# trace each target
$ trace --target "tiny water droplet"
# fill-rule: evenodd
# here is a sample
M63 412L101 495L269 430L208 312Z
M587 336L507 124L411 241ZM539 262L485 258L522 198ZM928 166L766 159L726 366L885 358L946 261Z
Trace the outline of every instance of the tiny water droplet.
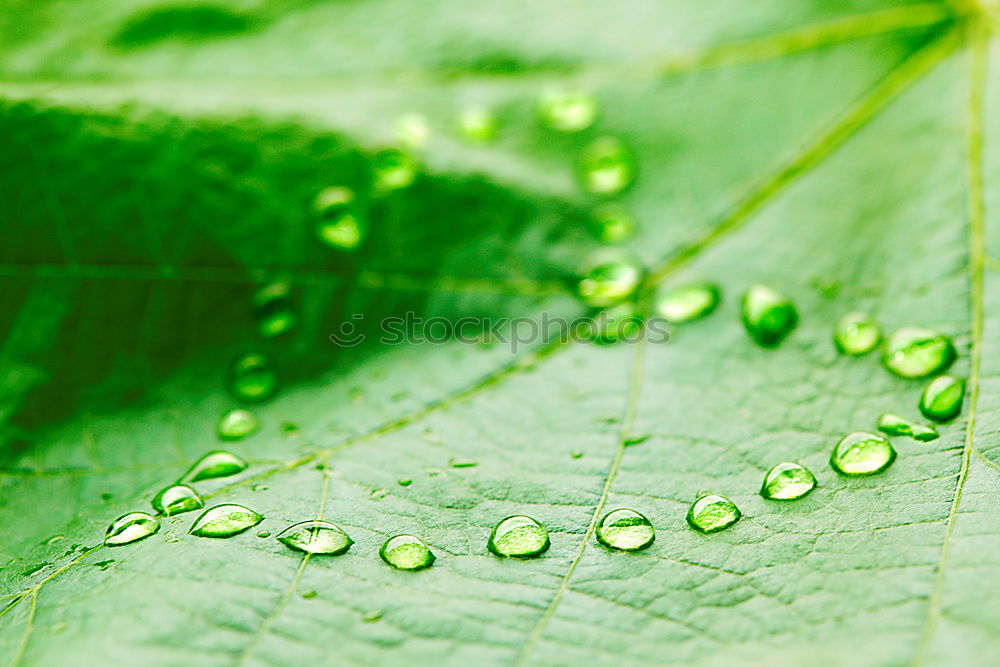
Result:
M240 440L252 434L258 429L259 423L254 413L243 409L235 409L227 412L221 417L217 427L217 433L219 438L223 440Z
M931 381L922 393L919 404L920 411L926 418L939 423L944 423L950 421L959 415L961 411L965 389L965 380L949 375L943 375Z
M642 280L643 272L639 264L628 255L614 249L605 248L591 255L583 266L582 277L578 284L578 293L588 305L596 307L605 307L627 299L636 289Z
M627 438L622 443L626 446L633 446L641 444L649 440L653 436L649 435L640 435Z
M880 435L863 432L855 432L847 435L838 442L831 455L830 464L832 468L843 475L852 476L862 476L875 474L881 472L890 466L896 457L896 452L888 440Z
M263 492L269 490L268 486L261 484L255 484L250 486L250 490L254 492Z
M776 465L766 474L759 494L767 499L778 500L795 500L803 497L812 491L816 485L815 476L805 467L800 464L792 462L784 462Z
M396 569L405 570L420 570L431 566L436 558L427 546L417 537L410 535L398 535L388 539L380 549L379 554L384 561Z
M256 533L256 534L258 538L266 538L271 536L271 532L268 530L261 530Z
M377 500L381 499L385 497L389 494L388 490L380 488L372 490L370 494L371 498Z
M315 231L320 241L334 249L348 251L358 248L365 239L367 232L367 225L357 205L354 192L346 187L333 186L325 188L318 194L314 204L317 220Z
M294 524L277 535L276 539L291 549L312 554L318 554L339 555L344 553L355 543L341 528L329 522L320 520L311 520Z
M238 456L230 452L222 450L215 450L206 454L193 464L191 468L181 477L179 481L189 483L235 475L241 472L247 468L247 462Z
M705 317L715 310L721 299L721 292L718 286L710 283L689 283L671 287L662 292L656 300L656 309L658 314L673 324L677 324L692 321Z
M571 453L571 457L574 459L578 459L583 457L584 453L580 450L573 450Z
M362 620L367 623L375 622L383 618L383 612L381 611L376 610L367 612L363 615Z
M616 244L631 238L635 234L636 224L634 217L622 207L612 204L606 204L595 209L592 215L592 223L597 236L603 243Z
M156 533L160 526L159 521L154 517L144 512L132 512L118 518L107 528L104 544L108 546L117 546L135 542Z
M834 343L838 350L844 354L855 356L864 355L877 347L881 340L881 331L876 321L868 313L856 312L849 312L839 319L834 328Z
M271 338L281 335L292 329L296 322L296 316L291 299L292 289L290 284L286 282L278 282L260 288L253 296L253 309L257 320L259 333L264 337Z
M412 484L412 479L408 478L400 478L397 483L401 486L406 487Z
M182 484L176 484L164 488L155 495L151 502L153 509L164 516L170 516L202 508L205 504L198 493L192 487Z
M891 436L899 436L910 437L916 440L923 442L931 441L936 439L940 436L935 428L914 423L898 415L886 412L879 417L877 424L878 429L884 433Z
M275 394L277 387L277 377L268 358L263 354L251 353L237 359L230 368L228 383L230 391L237 399L248 402L258 402L266 400Z
M430 124L426 116L414 112L410 112L402 115L397 119L395 127L397 137L402 145L408 148L416 150L424 148L427 144L431 134Z
M626 551L635 551L643 549L652 544L655 538L655 531L650 521L643 515L637 511L626 508L620 508L607 513L601 520L596 529L596 534L598 541L609 548Z
M634 303L628 302L616 305L601 311L592 319L580 325L585 328L585 337L598 344L609 345L621 342L637 342L643 333L643 321Z
M887 339L882 356L883 365L896 375L906 378L922 378L947 369L955 360L957 355L954 345L949 337L925 328L910 327L897 330Z
M490 109L483 107L471 107L463 111L459 119L459 129L462 136L470 142L487 143L495 139L498 130L496 116Z
M387 149L378 152L372 158L371 166L373 173L374 188L379 191L387 192L405 188L412 184L417 174L417 164L411 155L401 150L395 149Z
M451 468L469 468L478 466L478 462L472 460L459 457L451 457L448 463Z
M794 304L784 295L769 287L762 285L754 285L744 295L742 301L742 320L748 333L760 346L769 348L778 346L792 331L798 323L798 315Z
M547 550L550 545L548 530L537 521L530 517L519 515L505 518L494 527L489 538L487 546L490 551L499 556L511 558L529 558L538 556Z
M598 112L598 106L596 98L592 95L583 91L563 90L552 89L545 92L540 98L538 110L541 121L548 127L555 130L565 132L576 132L586 129L592 125L596 119Z
M742 514L738 507L730 500L724 497L710 493L703 493L692 504L687 514L686 518L689 525L696 530L706 534L720 531L730 526L740 519Z
M199 516L189 531L192 535L216 538L228 538L241 533L255 526L262 521L264 517L253 510L237 504L221 504L208 509Z
M632 184L635 176L634 158L628 149L619 139L612 137L601 137L588 144L581 152L578 165L579 175L583 188L589 192L602 196L613 196L619 194Z
M318 594L315 590L306 590L301 593L301 597L304 599L312 599L316 598Z

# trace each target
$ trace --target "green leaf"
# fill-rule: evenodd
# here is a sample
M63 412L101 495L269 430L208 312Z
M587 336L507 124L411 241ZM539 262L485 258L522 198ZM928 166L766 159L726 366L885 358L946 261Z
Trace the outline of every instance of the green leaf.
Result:
M857 0L571 3L404 3L399 0L190 4L39 0L13 4L0 15L0 225L0 660L4 664L382 664L399 661L423 664L990 664L1000 645L1000 531L996 530L1000 416L1000 289L996 214L1000 88L992 4ZM379 344L379 321L408 313L456 326L467 318L574 318L586 311L573 295L574 272L600 241L587 222L601 202L576 183L576 156L601 135L617 137L634 152L637 180L614 201L637 218L638 233L624 245L650 269L642 291L693 281L717 282L724 298L712 316L674 328L669 342L608 345L504 341ZM954 337L960 358L950 372L967 379L966 411L931 442L894 438L898 459L881 475L847 479L828 468L830 449L848 431L871 431L883 411L914 417L923 383L887 374L874 353L856 358L836 353L833 324L851 310L871 313L887 333L904 326L927 327ZM101 546L113 519L140 510L218 443L216 424L238 402L225 391L229 364L251 351L271 358L281 384L273 400L252 406L261 428L223 446L251 463L240 475L195 483L208 505L240 503L266 517L256 529L223 540L189 535L194 512L161 518L159 532L127 546ZM796 303L800 324L776 350L755 346L739 322L739 296L753 284L769 284ZM397 119L416 112L431 129L414 185L385 194L372 191L374 153L397 144ZM350 187L366 217L366 237L355 253L333 250L316 239L314 198L327 187ZM553 86L590 92L601 110L593 128L560 134L538 123L536 101ZM504 517L524 513L547 527L552 547L532 560L498 559L485 548L491 528ZM598 519L619 506L640 511L658 531L651 546L634 554L606 549L594 537ZM340 556L297 554L273 538L290 525L315 518L334 522L355 542ZM781 461L798 461L815 473L819 486L800 501L775 503L757 495L765 472ZM291 285L294 326L286 335L262 339L253 307L256 290L277 281ZM686 526L686 509L702 488L734 500L744 517L725 531L703 536ZM380 545L397 533L417 535L437 558L426 571L395 571L377 558ZM471 106L496 112L496 141L462 140L458 121ZM351 348L330 341L347 323L367 340Z

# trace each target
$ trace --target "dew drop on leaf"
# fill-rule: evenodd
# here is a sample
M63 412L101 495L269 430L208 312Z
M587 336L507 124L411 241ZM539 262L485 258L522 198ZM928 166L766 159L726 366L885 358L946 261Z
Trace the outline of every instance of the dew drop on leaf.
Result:
M252 300L254 313L260 335L267 338L272 338L286 333L293 328L296 322L296 315L292 303L292 289L290 284L286 282L277 282L260 288L254 295Z
M461 113L459 120L459 131L466 140L477 143L487 143L495 139L497 132L497 120L494 114L489 108L477 106L468 108Z
M223 538L232 537L245 531L261 522L264 517L260 514L246 507L236 504L221 504L208 509L197 518L190 530L190 534L202 537Z
M776 465L766 473L760 492L764 498L775 500L794 500L804 497L816 487L816 479L810 470L800 464L792 462L784 462Z
M363 621L367 623L375 622L383 618L383 612L378 610L374 610L365 613L362 618Z
M367 230L366 223L357 205L354 192L347 187L333 186L321 190L314 203L314 209L317 216L316 235L321 242L335 250L350 251L359 247L366 237Z
M223 440L239 440L247 437L255 432L259 425L257 418L253 412L243 409L235 409L229 411L222 415L217 426L217 433L219 438Z
M919 404L920 411L926 418L939 423L947 422L958 416L961 412L965 388L965 380L949 375L943 375L931 381L922 393Z
M247 462L240 457L230 452L222 450L215 450L204 455L181 477L180 481L189 483L235 475L241 472L247 468Z
M710 283L689 283L671 287L661 292L656 301L656 309L658 314L670 322L676 324L692 321L705 317L715 310L721 300L721 293L718 286Z
M592 215L592 222L597 238L605 243L612 244L620 243L634 236L636 227L635 219L628 211L618 205L606 204L595 209Z
M311 520L294 524L277 535L276 539L291 549L311 554L339 555L345 553L354 542L341 528L329 522L320 520Z
M266 400L274 394L277 388L277 377L268 358L263 354L251 353L237 359L230 368L228 380L228 385L231 392L236 398L248 402L257 402Z
M397 119L395 125L396 135L402 145L414 150L424 149L430 139L431 129L427 117L419 113L411 112L404 114Z
M647 547L654 541L655 531L650 521L642 514L632 509L622 508L607 513L601 520L596 529L596 536L598 541L609 548L626 551L636 551Z
M925 328L910 327L897 330L887 340L883 351L882 360L884 366L898 376L906 378L922 378L947 369L955 361L957 354L950 337Z
M738 507L730 499L714 494L708 493L700 495L692 504L686 516L688 524L694 529L702 533L713 533L727 528L739 520L742 514Z
M373 183L375 190L382 192L389 192L407 187L413 183L417 174L417 164L409 153L396 149L385 149L377 153L372 157L371 166L373 174Z
M256 533L256 534L258 538L266 538L271 536L271 532L267 530L261 530Z
M576 132L586 129L592 125L596 119L598 112L598 106L595 96L582 91L561 90L553 89L543 93L540 99L538 108L539 116L543 124L552 129L563 132Z
M192 487L182 484L175 484L164 488L155 495L151 502L153 509L164 516L170 516L202 508L205 504L198 493Z
M643 272L641 266L630 256L614 249L606 248L592 254L583 265L581 273L582 277L577 286L578 293L588 305L596 307L605 307L622 301L630 296L637 288L642 280Z
M794 304L784 295L769 287L762 285L754 285L744 295L742 301L742 321L751 338L761 346L769 348L778 346L792 331L798 323L798 315Z
M832 468L843 475L852 476L862 476L875 474L881 472L890 466L896 457L896 452L888 440L880 435L864 432L855 432L847 435L838 442L831 455L830 464Z
M613 196L619 194L632 184L635 176L635 166L634 159L630 151L619 139L612 137L600 137L583 148L579 157L578 167L581 184L586 191L601 196Z
M145 538L156 533L159 529L160 525L158 520L149 514L141 512L132 512L118 518L107 528L104 544L108 546L117 546L131 543Z
M877 424L878 429L889 436L900 436L909 437L922 442L932 441L939 437L937 430L931 426L927 426L914 423L901 416L887 412L880 415Z
M430 567L436 558L427 546L417 537L410 535L398 535L388 539L380 549L379 554L384 561L396 569L405 570L418 570Z
M849 312L839 319L834 328L834 344L840 352L847 355L856 356L864 355L877 347L881 340L881 331L876 321L870 315L860 312Z
M398 484L403 487L406 487L412 484L412 479L408 478L402 478L398 479Z
M547 550L550 545L548 530L537 521L530 517L520 515L505 518L494 527L489 537L487 545L490 551L499 556L513 558L528 558L538 556Z

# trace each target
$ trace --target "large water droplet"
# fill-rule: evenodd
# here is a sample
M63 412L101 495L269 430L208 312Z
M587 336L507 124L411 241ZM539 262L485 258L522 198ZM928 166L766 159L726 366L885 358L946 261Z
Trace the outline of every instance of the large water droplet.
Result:
M490 109L483 107L471 107L463 111L459 119L459 129L463 137L472 142L485 143L492 141L497 135L497 120L495 115Z
M603 196L615 196L632 184L635 176L635 165L633 156L626 146L615 137L601 137L584 147L579 158L579 175L583 188L591 193Z
M277 282L263 287L256 291L253 297L253 307L258 326L258 330L261 335L269 338L281 335L292 329L296 321L296 317L292 302L292 289L290 284L285 282Z
M830 458L830 465L839 473L849 476L864 476L878 473L886 469L896 459L896 452L888 440L882 436L865 432L855 432L849 434L840 440L835 447Z
M420 570L431 566L436 558L427 546L417 537L410 535L398 535L388 539L380 549L379 554L384 561L396 569L405 570Z
M939 435L936 429L930 426L921 425L910 421L905 418L895 414L886 412L879 417L877 424L878 429L884 433L891 436L899 436L910 437L916 440L924 442L937 439Z
M948 422L960 414L965 390L965 383L963 379L948 375L943 375L931 381L922 394L919 404L920 411L927 418L940 423Z
M274 394L277 388L277 377L268 358L263 354L251 353L237 359L229 370L229 389L236 398L248 402L257 402L266 400Z
M276 539L292 549L312 554L340 555L346 552L354 542L341 528L329 522L320 520L312 520L298 523L289 527L277 535Z
M348 188L336 186L323 189L317 196L314 206L318 219L316 226L316 232L318 239L328 246L340 250L354 250L364 241L367 231L366 224L357 205L354 192Z
M578 132L591 126L596 119L598 111L597 100L591 95L581 91L555 90L548 90L542 96L539 103L539 117L545 125L556 130L566 132Z
M707 283L689 283L671 287L662 292L656 300L656 309L658 314L670 322L676 324L692 321L705 317L715 310L721 300L721 292L717 285Z
M583 265L582 277L578 284L578 292L589 306L604 307L626 300L636 289L642 280L643 272L639 264L628 254L610 248L606 248L592 254Z
M409 153L396 149L387 149L378 152L372 157L373 185L376 190L384 192L393 191L407 187L413 183L417 174L417 166L415 161Z
M155 511L166 516L170 516L199 509L204 506L204 502L196 491L188 485L176 484L167 487L159 491L150 503Z
M620 508L607 513L600 521L596 529L596 535L599 542L610 548L626 551L634 551L646 548L653 543L655 536L655 531L650 521L643 515L636 511L625 508Z
M898 330L889 337L883 350L882 361L885 367L896 375L906 378L921 378L946 369L954 362L957 354L951 339L945 335L923 328L910 327Z
M519 515L507 517L498 523L491 532L487 545L488 549L493 553L500 556L512 558L528 558L537 556L546 551L550 545L549 535L545 527L533 518Z
M766 475L759 494L765 498L776 500L794 500L804 497L816 487L816 480L813 474L806 468L800 464L792 462L785 462L775 465Z
M154 517L144 512L132 512L118 518L107 528L104 544L110 546L119 546L137 541L156 533L160 526L159 521Z
M227 412L221 417L217 426L217 433L219 438L225 440L239 440L249 436L256 431L259 425L256 416L252 412L242 409L235 409Z
M742 301L742 320L747 331L758 344L764 347L776 347L788 336L798 323L798 315L794 304L784 295L769 287L762 285L754 285L744 295Z
M211 479L235 475L246 469L247 462L233 453L221 450L216 450L206 454L193 464L191 468L180 478L181 482L191 483Z
M725 529L738 521L742 514L738 507L730 500L722 496L706 493L697 498L688 511L686 518L690 526L701 533L713 533Z
M619 243L632 237L635 233L636 225L634 217L622 207L612 204L606 204L595 209L592 215L592 223L597 236L602 241L609 244Z
M881 340L881 331L876 321L870 315L860 312L850 312L839 319L834 329L834 343L838 350L845 354L855 356L866 354L875 348Z
M216 538L228 538L241 533L255 526L262 521L264 517L253 510L237 504L221 504L208 509L199 516L189 531L192 535Z

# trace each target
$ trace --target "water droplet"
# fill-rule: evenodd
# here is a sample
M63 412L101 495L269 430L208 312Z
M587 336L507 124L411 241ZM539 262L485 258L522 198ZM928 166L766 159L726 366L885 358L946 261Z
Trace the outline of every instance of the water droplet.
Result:
M379 191L386 192L408 187L415 180L417 172L417 166L412 156L405 152L397 149L387 149L378 152L372 158L372 165L374 188Z
M838 350L845 354L855 356L863 355L874 349L881 340L881 331L876 321L870 315L860 312L850 312L839 319L834 328L834 343Z
M914 423L898 415L891 413L883 413L879 418L877 425L878 429L884 433L891 436L898 436L911 437L916 440L923 442L931 441L936 439L940 436L935 428Z
M588 144L581 152L579 159L579 175L583 188L591 193L603 196L613 196L620 193L633 183L635 172L634 158L626 146L615 137L601 137Z
M764 347L776 347L788 336L798 323L798 316L795 306L786 296L767 286L755 285L744 294L742 301L742 320L747 331L758 344Z
M602 518L596 529L597 540L609 548L626 551L634 551L646 548L654 541L655 532L651 523L645 516L631 509L624 508L611 511Z
M227 538L239 534L260 523L264 517L260 514L246 507L235 504L221 504L208 509L199 516L189 531L192 535L216 538Z
M400 478L397 483L401 486L406 487L412 484L412 479L408 478Z
M626 446L633 446L641 444L649 440L652 436L647 434L645 435L639 435L626 438L622 443Z
M607 307L628 298L638 287L643 277L643 271L639 264L628 255L614 249L606 248L591 255L583 266L581 272L582 278L578 284L578 292L588 305L596 307Z
M318 594L315 590L306 590L301 593L301 597L304 599L312 599L316 598Z
M411 149L420 149L426 146L431 135L431 131L428 119L422 114L411 112L403 115L398 118L396 122L396 135L401 144Z
M706 493L699 496L690 507L686 519L690 526L701 533L713 533L725 529L739 520L742 514L738 507L730 500L724 497L710 493Z
M317 196L314 205L318 218L316 233L319 240L331 248L348 251L356 249L364 241L367 231L367 226L357 206L354 192L347 187L329 187L322 190Z
M108 546L115 546L127 544L140 540L156 533L160 526L159 521L154 517L144 512L132 512L118 518L107 528L104 544Z
M571 457L574 459L578 459L583 457L584 453L580 450L573 450L571 453Z
M378 610L374 610L368 612L363 615L362 620L367 623L375 622L383 618L383 612Z
M593 95L580 91L558 90L549 90L544 93L539 102L539 117L547 127L564 132L578 132L591 126L596 119L598 112L598 103Z
M493 528L487 544L489 550L499 556L517 558L526 558L535 557L546 551L550 545L548 531L541 524L531 517L523 516L511 516L502 520Z
M453 457L449 459L448 465L453 468L469 468L478 466L478 462L472 460L459 457Z
M232 394L238 399L249 402L257 402L266 400L274 394L277 388L277 377L268 359L264 354L252 353L239 358L232 366L229 375L229 388Z
M906 378L921 378L948 369L958 355L950 338L928 329L911 327L898 330L889 337L884 348L882 358L883 365L896 375Z
M943 375L931 381L922 394L919 404L920 411L927 418L940 423L948 422L960 414L965 390L965 383L963 379L948 375Z
M389 494L388 490L381 488L372 490L370 494L371 498L377 500L381 499L385 497Z
M690 283L675 286L667 289L659 295L656 301L656 309L658 314L670 322L676 324L692 321L705 317L715 310L721 300L721 292L718 286L708 283Z
M835 447L831 455L830 464L837 472L849 476L861 476L875 474L885 470L896 459L896 452L888 440L882 436L865 432L854 432L841 439Z
M379 554L384 561L396 569L405 570L420 570L431 566L436 558L427 546L417 537L410 535L398 535L388 539L380 549Z
M234 475L238 474L247 468L247 462L235 454L221 450L216 450L206 454L193 464L191 468L181 477L180 481L189 483Z
M271 536L271 532L268 530L261 530L256 533L256 534L258 538L266 538Z
M472 142L485 143L492 141L497 135L497 120L495 114L490 110L484 107L471 107L463 111L459 119L459 129L463 137Z
M240 440L250 435L256 431L259 425L256 416L252 412L242 409L235 409L227 412L221 417L217 427L217 433L219 438L225 440Z
M263 492L269 490L269 486L262 484L255 484L250 486L250 490L254 492Z
M188 485L176 484L164 488L156 494L151 503L155 511L166 516L170 516L199 509L204 506L204 502L196 491Z
M291 549L312 554L340 555L346 552L354 542L342 529L331 523L320 520L312 520L298 523L289 527L277 535L276 539Z
M593 225L597 236L601 241L610 244L620 243L632 237L635 233L636 225L634 217L622 207L610 204L598 207L592 214Z
M765 498L775 500L794 500L804 497L816 487L816 480L812 472L800 464L792 462L784 462L775 465L766 475L759 494Z
M643 321L637 310L637 306L633 303L621 303L598 313L593 319L583 324L586 329L586 337L598 344L608 345L620 342L635 342L641 337L643 330Z

